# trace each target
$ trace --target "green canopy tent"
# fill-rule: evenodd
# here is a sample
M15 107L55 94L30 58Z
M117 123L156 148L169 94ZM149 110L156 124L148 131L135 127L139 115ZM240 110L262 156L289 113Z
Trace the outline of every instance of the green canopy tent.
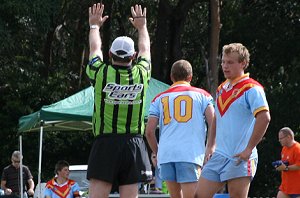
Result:
M23 116L19 119L19 126L18 131L20 134L20 151L22 154L22 134L29 132L36 132L40 131L39 159L38 182L39 185L41 181L42 146L43 132L46 131L92 131L92 119L94 100L94 88L91 86L73 95L55 103L48 105L43 106L40 110L29 115ZM151 78L149 83L149 87L147 91L146 97L145 114L145 118L147 118L150 105L153 98L159 93L169 88L169 85L166 84L153 78Z
M26 132L34 132L39 131L42 125L44 131L70 131L74 130L83 131L88 131L92 130L91 123L93 111L94 97L94 88L91 86L69 97L57 102L50 105L45 105L38 111L28 115L22 116L19 120L19 127L18 131L21 133ZM166 84L151 77L149 84L149 86L146 97L145 114L146 118L148 115L148 110L152 99L159 93L166 90L170 86Z

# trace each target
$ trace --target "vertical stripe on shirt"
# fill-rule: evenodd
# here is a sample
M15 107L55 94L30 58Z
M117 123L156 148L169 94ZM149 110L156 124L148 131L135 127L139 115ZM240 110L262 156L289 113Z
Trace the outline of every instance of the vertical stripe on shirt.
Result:
M112 133L117 133L118 129L117 125L118 126L117 122L118 124L118 119L119 105L121 104L115 104L113 108L113 114L112 127L111 125L112 129ZM116 84L120 84L120 74L118 70L115 70L115 82ZM116 99L116 101L120 101L118 100Z
M129 104L128 107L127 114L126 127L125 125L126 129L126 133L129 134L131 130L131 129L130 125L131 127L132 118L133 104ZM126 71L128 71L129 81L129 85L133 85L134 84L132 74L132 70L130 69L128 70Z
M105 100L106 94L105 92L102 92L101 98L100 113L100 119L101 123L100 124L100 131L99 129L100 134L103 134L104 130L104 117L105 103L104 98ZM108 67L106 66L105 68L104 66L103 77L101 89L101 91L103 90L106 85L107 77Z
M138 127L138 134L142 134L141 128L143 127L141 127L142 123L142 119L145 119L142 117L144 102L144 95L145 87L144 87L141 93L141 103L139 112ZM144 84L144 81L143 76L141 71L139 72L140 78L140 83L143 84Z

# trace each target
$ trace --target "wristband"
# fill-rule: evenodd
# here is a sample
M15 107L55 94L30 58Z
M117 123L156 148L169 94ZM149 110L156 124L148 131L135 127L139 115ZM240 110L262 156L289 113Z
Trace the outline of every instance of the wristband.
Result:
M287 165L285 168L285 171L288 171L289 169L289 167Z
M134 19L137 18L147 18L144 16L137 16L133 17Z
M99 26L97 25L90 25L90 29L99 29Z

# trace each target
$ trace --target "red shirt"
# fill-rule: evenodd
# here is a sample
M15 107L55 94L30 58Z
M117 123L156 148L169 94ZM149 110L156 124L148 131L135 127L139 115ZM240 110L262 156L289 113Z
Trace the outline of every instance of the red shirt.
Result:
M300 194L300 170L291 170L287 171L282 171L282 182L279 188L281 191L287 194ZM295 144L290 147L283 146L281 154L282 161L288 161L290 166L295 164L299 166L300 166L300 145L297 141Z

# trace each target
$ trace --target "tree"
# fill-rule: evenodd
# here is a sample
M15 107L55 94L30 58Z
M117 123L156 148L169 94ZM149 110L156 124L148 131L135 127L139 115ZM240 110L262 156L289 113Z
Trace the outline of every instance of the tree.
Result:
M217 90L218 82L218 58L219 40L219 36L221 27L220 20L220 9L219 0L210 0L210 20L211 18L210 27L210 38L209 47L209 66L210 70L207 74L209 80L208 81L208 87L210 91L210 93L215 93L215 90Z
M300 67L298 55L300 51L300 46L293 44L300 39L299 34L299 5L299 1L250 1L235 0L237 1L224 1L221 8L222 24L222 29L220 39L221 45L233 42L241 42L248 47L251 54L249 71L251 75L255 77L264 86L269 104L272 119L264 140L257 146L260 154L257 174L251 186L250 193L251 196L275 196L280 182L280 175L274 171L271 162L280 158L280 146L277 140L277 136L278 130L284 126L290 126L295 132L300 130L299 122L292 118L300 113L299 104L300 90L297 81L300 71Z
M184 58L188 59L192 64L196 72L199 68L205 71L205 67L204 64L207 63L206 51L205 46L208 46L208 39L203 39L198 37L207 38L207 26L208 21L201 24L201 26L197 26L198 20L203 20L201 17L205 16L204 19L208 19L208 3L197 0L189 0L167 1L160 1L159 0L155 35L153 36L152 53L153 72L152 73L154 77L167 83L171 83L170 77L170 70L173 63L177 60ZM192 43L201 47L191 49L194 51L192 52L186 50L190 47L185 46L192 44ZM213 35L212 40L218 39L217 36L217 31L212 31ZM202 62L198 58L192 59L188 57L198 56L201 54ZM200 85L196 74L194 81L196 85ZM214 47L211 52L215 53L216 48ZM193 42L191 38L196 38ZM217 18L212 19L217 21ZM199 12L204 12L200 14Z
M127 1L103 0L105 7L105 14L109 14L109 19L103 27L102 31L104 59L109 61L108 51L113 38L122 35L132 36L136 41L136 33L129 22L130 6L136 3L140 3L147 8L147 20L151 41L151 46L153 70L152 76L170 84L169 74L172 63L180 58L189 60L193 66L194 75L192 85L206 88L213 94L218 81L223 81L223 75L217 76L219 51L223 45L233 42L241 42L249 49L251 56L249 71L265 88L271 112L272 120L265 138L259 145L260 155L258 170L249 193L250 196L275 196L280 180L280 176L271 166L271 162L277 160L280 156L280 146L277 141L277 131L284 126L290 126L296 133L296 139L299 140L300 125L297 119L300 112L300 94L299 84L300 62L300 45L296 45L300 41L299 4L298 0L256 1L234 0L230 1L170 0L152 1L144 0L140 1L134 0ZM87 9L93 2L76 0L53 1L39 0L23 1L11 0L1 2L0 13L0 100L1 104L0 119L0 141L2 148L0 164L2 168L9 163L11 152L18 148L18 136L17 132L18 120L22 115L28 114L40 109L42 105L50 104L71 95L89 85L84 68L88 61L88 22ZM83 133L69 134L63 134L56 132L45 134L44 167L44 178L51 176L54 165L58 158L67 157L71 163L85 163L92 140L90 134ZM23 135L24 141L24 163L28 164L35 175L37 170L38 148L38 135L34 134ZM56 155L61 149L66 153ZM220 20L217 16L218 8L220 13ZM223 24L220 30L219 20ZM83 149L77 149L79 143ZM75 148L79 156L75 155ZM56 148L51 147L56 144Z

